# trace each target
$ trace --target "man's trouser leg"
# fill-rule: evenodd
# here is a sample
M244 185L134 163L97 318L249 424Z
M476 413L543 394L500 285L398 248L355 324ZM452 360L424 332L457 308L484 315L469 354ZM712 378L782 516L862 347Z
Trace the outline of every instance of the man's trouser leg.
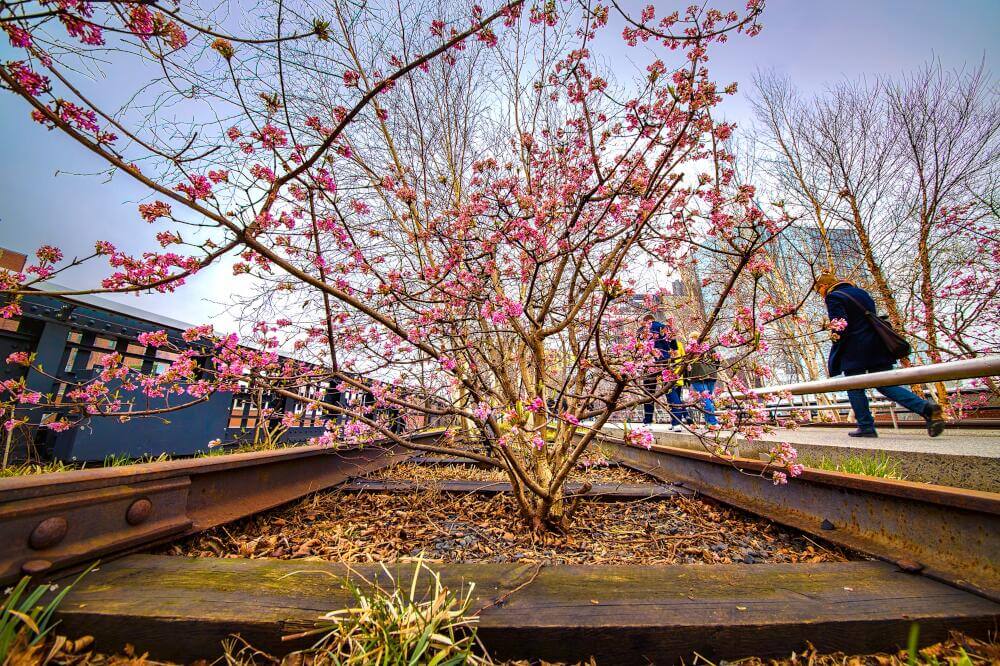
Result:
M649 401L643 404L643 424L652 424L654 419L655 403L651 396L655 394L657 387L657 375L653 374L644 378L643 382L643 386L645 390L649 395L643 397Z
M716 380L701 380L692 382L692 388L700 394L705 393L709 395L703 399L702 411L704 411L705 421L708 425L718 425L718 420L715 414L714 403L713 399L711 395L714 391Z
M854 412L857 424L862 431L875 431L874 418L870 410L869 401L865 389L854 389L847 391L849 401ZM854 376L868 373L862 370L861 371L845 372L845 376Z
M680 425L684 423L688 417L687 409L682 404L683 401L681 387L676 385L668 392L668 403L670 408L671 420L671 426Z
M926 416L927 407L929 403L925 399L921 398L911 391L901 386L876 387L880 393L909 410L921 416Z

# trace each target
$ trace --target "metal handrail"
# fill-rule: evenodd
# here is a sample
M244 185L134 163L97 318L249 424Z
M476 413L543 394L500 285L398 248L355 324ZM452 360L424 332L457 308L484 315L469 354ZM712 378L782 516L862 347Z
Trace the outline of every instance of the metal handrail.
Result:
M859 375L756 388L749 391L749 395L768 395L778 393L788 393L794 395L802 395L918 383L978 378L1000 375L1000 355L990 355L977 358L896 369Z

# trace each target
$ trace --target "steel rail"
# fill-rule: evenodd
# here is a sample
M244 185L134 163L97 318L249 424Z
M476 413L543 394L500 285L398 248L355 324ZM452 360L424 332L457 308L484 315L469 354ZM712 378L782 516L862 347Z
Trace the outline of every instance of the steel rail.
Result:
M679 483L714 499L814 535L833 543L894 562L909 571L920 571L936 579L976 593L1000 602L1000 494L811 469L780 487L760 475L767 463L747 458L724 459L711 453L656 445L649 450L628 444L619 438L601 435L600 439L611 448L610 457L666 481Z
M1000 355L990 355L976 358L895 369L858 375L756 388L749 391L749 395L768 395L776 393L789 393L793 395L802 395L907 384L977 378L1000 375Z
M282 504L408 458L411 452L399 446L382 444L338 450L325 446L304 446L268 451L14 477L0 480L0 585L10 582L25 574L45 574L109 556L115 556L190 535ZM437 439L439 432L416 435L415 440Z

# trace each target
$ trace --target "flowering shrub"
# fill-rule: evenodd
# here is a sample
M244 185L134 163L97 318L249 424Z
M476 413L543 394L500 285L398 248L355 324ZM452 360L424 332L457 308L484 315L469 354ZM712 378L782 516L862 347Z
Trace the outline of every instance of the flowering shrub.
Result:
M148 397L181 397L189 403L249 386L344 417L339 431L329 425L317 442L363 442L384 436L409 446L457 453L507 470L525 518L538 527L569 520L561 486L603 426L616 414L649 400L660 401L689 362L718 348L760 350L762 329L791 311L744 299L735 321L717 315L742 290L773 270L763 249L791 220L762 214L751 184L738 182L731 154L721 146L733 126L715 122L710 110L736 88L712 82L706 66L709 51L738 34L755 35L763 2L750 0L737 11L697 7L665 14L649 6L638 16L623 15L625 44L653 48L646 74L629 82L604 69L594 46L616 8L504 3L491 10L446 8L412 36L408 22L423 20L418 8L384 14L367 6L351 17L284 19L280 43L298 42L276 59L277 34L223 35L199 8L182 3L171 15L125 0L99 4L75 0L23 15L13 6L0 8L3 30L24 57L0 70L2 81L46 127L59 131L150 191L136 216L153 225L158 250L130 256L108 240L96 241L94 254L66 263L54 248L42 248L35 270L1 275L4 317L19 316L18 298L34 285L84 262L108 262L110 272L96 291L171 292L204 267L229 256L246 289L235 297L247 334L243 339L200 326L183 333L188 349L162 332L145 333L139 342L177 354L164 373L144 376L109 354L96 379L74 386L63 396L83 416L135 417L145 410L110 388L109 381ZM717 240L719 254L733 261L710 315L687 338L688 351L664 363L630 303L636 289L633 269L654 263L678 270L693 261L692 238ZM137 94L150 105L141 123L103 108L96 97L75 95L60 61L65 50L102 68L94 44L114 43L116 57L156 60L157 70L183 78L191 100L212 109L187 135L177 132L170 104L175 82L153 80ZM439 445L420 445L401 438L393 425L419 416L449 426ZM57 51L33 37L49 12L66 26ZM335 403L313 389L318 383L367 396L354 404ZM357 25L408 35L408 41L370 43ZM37 397L16 383L6 388L9 403L32 403ZM730 424L751 437L760 426L739 418ZM629 440L648 448L653 435L639 428ZM740 371L767 378L769 369L747 362ZM261 413L291 428L296 415ZM537 52L538 61L527 71L520 53ZM345 63L336 73L313 61ZM791 459L774 458L794 476ZM279 348L301 360L282 359Z

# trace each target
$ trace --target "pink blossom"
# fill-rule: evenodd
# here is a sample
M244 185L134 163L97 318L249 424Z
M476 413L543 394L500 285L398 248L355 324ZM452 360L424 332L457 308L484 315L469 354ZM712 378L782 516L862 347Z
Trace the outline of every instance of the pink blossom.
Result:
M31 353L24 351L10 353L6 359L6 363L25 366L29 366L31 362Z
M648 450L651 449L654 442L654 437L651 431L646 428L639 427L630 430L626 436L626 441L630 444L644 448Z
M0 318L5 319L10 319L22 315L22 310L18 302L12 302L0 308Z
M78 17L67 13L61 13L58 18L63 24L68 34L86 45L97 46L104 44L103 31L101 27Z
M260 131L256 131L251 134L251 138L260 141L264 148L273 150L278 147L284 147L288 144L287 136L285 131L269 123L263 126Z
M251 165L251 175L258 179L273 182L275 179L275 175L272 169L256 162L255 164Z
M50 245L44 245L36 250L36 255L39 260L43 262L54 263L59 261L63 258L63 254L60 249Z
M413 203L417 197L416 191L411 187L403 183L396 191L397 198L405 203Z
M574 425L579 425L580 423L579 419L573 414L567 411L568 412L563 412L560 416L563 420Z
M29 95L37 95L48 90L50 86L49 78L38 74L28 66L26 62L22 61L13 61L7 63L7 69L19 85L24 88Z
M190 200L195 201L201 199L206 199L212 194L212 186L210 181L205 176L198 174L188 176L189 183L180 183L175 186L175 189L187 195Z
M8 23L2 23L0 27L7 32L11 45L17 48L29 48L33 43L30 33L15 25Z
M145 41L154 34L156 28L153 14L148 9L145 5L139 4L131 5L129 12L128 28L137 36Z
M25 391L20 395L19 402L26 404L39 404L42 397L40 393L33 391Z
M139 211L142 218L147 222L151 223L162 217L169 217L172 211L170 205L164 202L157 200L152 203L139 205Z
M156 348L169 344L168 335L164 329L152 332L143 332L138 335L138 340L140 344Z
M541 396L536 396L526 407L527 410L534 413L541 413L545 411L545 402Z

